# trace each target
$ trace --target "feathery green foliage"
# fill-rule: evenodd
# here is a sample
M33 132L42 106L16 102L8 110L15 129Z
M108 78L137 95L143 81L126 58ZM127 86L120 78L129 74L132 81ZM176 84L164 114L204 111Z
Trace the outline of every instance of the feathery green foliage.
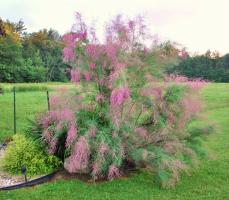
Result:
M61 166L61 162L54 156L47 155L39 146L30 139L25 137L25 136L19 134L14 136L13 137L13 141L9 143L4 154L4 156L1 165L2 168L7 171L14 174L19 174L21 173L21 169L24 165L27 169L27 173L29 176L34 175L48 173L54 170L59 168Z

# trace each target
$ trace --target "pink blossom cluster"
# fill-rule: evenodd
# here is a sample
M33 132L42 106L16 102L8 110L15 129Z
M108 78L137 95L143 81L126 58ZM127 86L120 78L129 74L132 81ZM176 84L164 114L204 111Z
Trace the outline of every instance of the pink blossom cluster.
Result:
M97 46L93 44L88 44L86 47L86 52L90 57L94 62L97 58L98 57Z
M118 167L114 165L111 165L109 168L108 175L108 179L111 180L117 177L120 177L121 175Z
M106 54L108 59L111 60L112 63L116 63L117 61L117 55L119 48L120 47L116 44L112 43L108 43L107 42L106 47L105 51L106 49Z
M70 123L69 128L67 134L66 143L66 147L70 147L77 135L77 128L75 124L76 123Z
M108 61L112 63L111 64L115 66L115 63L117 63L117 55L120 48L117 44L110 42L109 42L104 45L102 45L90 43L86 45L86 52L89 57L89 59L93 62L89 65L90 69L94 69L95 65L95 62L99 60L102 57L106 56L107 60L110 60ZM102 65L105 66L107 65Z
M73 33L68 33L64 35L63 35L62 39L65 45L69 47L74 48L75 47L75 43L76 41L77 35Z
M50 95L50 112L55 114L58 115L57 113L61 113L61 109L63 112L65 109L66 113L68 111L74 114L76 112L82 108L82 105L78 102L81 102L83 97L80 95L75 95L71 90L67 89L67 92L65 87L65 89L59 88L55 93ZM56 120L58 118L53 116L53 121ZM47 113L47 115L50 115L50 113ZM45 118L45 116L41 117L44 118ZM51 118L50 119L51 121Z
M109 115L110 113L110 117L112 121L117 128L119 128L121 123L121 109L120 107L116 107L112 106ZM117 136L117 132L114 132L113 135L113 137L116 137Z
M142 127L139 127L135 129L135 131L140 138L144 140L147 140L149 137L148 131L146 129Z
M80 78L81 74L79 69L74 69L72 70L71 71L71 81L74 83L79 83L80 82Z
M87 37L87 31L88 33L87 27L82 18L81 14L78 12L75 13L76 22L77 23L73 24L72 29L73 34L74 32L75 38L78 38L78 40L82 40L82 41L86 39Z
M167 81L171 81L177 83L183 83L188 85L191 89L198 90L200 89L207 84L207 81L204 80L200 78L192 79L190 79L184 76L172 74L168 76L164 79Z
M74 116L73 112L67 109L63 109L61 110L55 110L49 111L47 115L43 116L40 120L40 123L44 129L43 136L42 136L44 140L48 145L48 150L50 154L54 154L56 150L56 147L58 143L57 139L53 137L53 132L49 130L49 128L50 126L55 124L57 132L63 130L64 126L64 122L66 122L68 126L68 131L67 135L66 146L69 147L76 136L77 132L77 129L74 122Z
M152 88L152 93L155 97L156 96L157 99L160 99L162 96L162 88L158 87L154 87L156 88Z
M200 89L207 84L207 81L205 81L201 79L192 79L194 80L189 80L188 82L188 86L192 89L196 90Z
M98 163L94 163L92 166L92 174L96 179L96 176L99 176L101 169L101 168Z
M114 70L109 76L108 88L111 89L113 88L113 82L120 77L121 73L121 70Z
M107 28L106 32L107 36L107 40L115 43L120 45L124 45L128 39L128 35L129 29L128 24L124 23L123 19L121 15L118 15L115 19L111 21L111 22Z
M97 44L90 43L86 45L86 52L93 64L94 63L101 57L101 56L105 54L106 51L104 50L106 50L104 45L98 44Z
M90 62L89 67L91 70L95 69L95 65L96 67L95 63L91 63Z
M185 126L186 122L192 118L192 116L194 116L199 113L200 113L201 109L202 109L202 105L201 102L193 97L189 96L187 96L181 100L181 104L183 108L183 112L179 120L178 126L180 127L178 128L183 128Z
M120 70L126 67L126 64L122 63L117 63L115 66L115 70Z
M184 76L172 74L171 74L164 79L167 81L172 81L178 83L183 82L187 82L188 80L188 78Z
M62 38L63 41L66 47L63 50L63 58L65 62L69 62L74 61L75 57L75 53L74 48L76 47L76 43L79 41L84 41L87 37L87 28L85 24L82 19L81 15L78 13L76 13L76 15L77 23L73 25L72 30L70 33L65 34Z
M48 149L48 152L49 154L54 155L55 154L58 142L58 140L54 138L50 141Z
M73 33L73 35L76 39L77 37L78 42L79 40L84 41L87 37L87 32L86 31L81 33L80 32L78 33Z
M160 100L162 98L162 94L163 88L159 86L152 86L154 87L149 87L145 88L141 91L141 95L145 96L149 96L147 97L154 95L152 96L156 97L157 100Z
M133 30L136 24L134 20L129 20L128 25L129 29Z
M91 126L88 131L90 137L96 138L94 137L96 137L96 133L97 131L95 126Z
M193 97L187 97L183 98L181 102L185 109L185 112L187 112L187 114L191 114L192 116L192 114L200 112L202 106L201 105L200 101L199 101Z
M70 47L65 47L63 50L63 58L64 62L69 62L74 61L75 57L74 49Z
M45 131L44 129L42 136L43 140L47 143L51 143L51 141L53 137L53 132L47 129Z
M105 99L104 95L100 93L100 95L99 93L96 97L96 101L99 103L103 103Z
M136 40L143 40L146 36L144 20L142 16L139 16L131 20L125 21L122 15L118 15L115 19L111 21L111 23L107 25L106 32L106 37L108 42L112 43L117 44L120 49L130 50L131 51L135 48L134 46L136 42ZM150 37L149 34L148 37Z
M82 170L86 170L86 169L88 166L89 159L90 153L89 145L87 140L86 137L82 136L81 136L75 144L74 148L70 156L65 160L64 167L71 173L73 173L78 172Z
M99 149L99 153L103 155L107 153L109 150L109 148L107 144L103 143L101 143Z
M49 100L51 108L54 106L58 105L60 102L60 100L58 96L56 95L52 95L50 98L50 102Z
M86 38L86 32L80 33L81 32L77 33L69 33L65 34L62 38L64 43L66 47L63 50L63 58L64 62L70 62L74 61L75 57L75 51L74 49L76 45L76 42L80 40L81 41L85 40Z
M43 131L42 138L48 145L48 150L49 154L53 154L52 155L56 152L57 145L58 143L57 139L56 139L53 137L54 135L55 134L51 131L47 129Z
M90 81L91 79L91 73L89 72L84 72L84 76L86 81Z
M111 105L114 106L119 106L123 104L126 100L127 99L130 97L130 92L128 87L126 86L123 87L114 89L111 94L110 99Z

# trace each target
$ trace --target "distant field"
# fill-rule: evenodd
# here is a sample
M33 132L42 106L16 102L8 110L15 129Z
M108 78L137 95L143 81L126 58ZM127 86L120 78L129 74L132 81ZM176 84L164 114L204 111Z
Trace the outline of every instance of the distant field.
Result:
M74 84L70 83L66 83L52 82L49 82L45 83L18 83L14 84L6 83L0 83L0 88L2 88L4 92L11 92L15 86L16 91L24 92L27 91L39 91L54 90L60 88L64 86L64 87L73 88L74 86Z
M191 176L184 175L181 181L175 189L165 190L160 189L155 182L153 174L142 171L129 178L124 178L110 182L106 182L98 184L86 184L77 180L63 180L51 183L44 184L36 187L12 191L0 192L0 199L32 200L37 200L44 199L48 200L71 199L86 199L91 200L96 199L101 200L105 199L124 200L130 199L143 200L225 200L229 199L229 84L210 84L203 90L201 94L205 103L204 113L209 119L217 124L218 128L217 133L210 135L205 143L206 148L211 152L211 158L200 161L199 168L194 169ZM26 117L32 118L36 112L48 109L47 108L46 96L45 92L19 92L17 97L18 101L18 128L21 132L26 125ZM12 134L10 127L12 126L12 94L8 93L0 97L0 137L2 138Z

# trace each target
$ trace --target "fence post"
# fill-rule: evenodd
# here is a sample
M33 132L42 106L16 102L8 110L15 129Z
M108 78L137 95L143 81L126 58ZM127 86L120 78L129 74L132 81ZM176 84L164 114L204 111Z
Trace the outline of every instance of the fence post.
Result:
M14 101L13 99L14 103L14 134L16 134L16 90L14 85L13 92L13 97Z
M50 111L50 106L49 95L49 91L47 89L47 101L48 107L48 111Z

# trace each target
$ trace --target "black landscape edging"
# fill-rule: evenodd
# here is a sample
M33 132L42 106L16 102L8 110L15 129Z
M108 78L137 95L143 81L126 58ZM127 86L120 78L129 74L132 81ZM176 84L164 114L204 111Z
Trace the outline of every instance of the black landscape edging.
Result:
M0 145L0 150L6 148L7 144L5 143L1 144Z
M37 185L50 181L54 176L57 172L58 171L54 172L53 172L44 176L40 177L36 179L30 180L30 181L18 184L4 187L0 187L0 191L3 190L11 190L18 189L26 187L29 187ZM1 144L0 145L0 150L6 148L7 144L5 143Z
M44 183L50 181L54 176L57 172L52 172L54 173L51 173L47 175L40 177L36 179L34 179L30 181L22 183L15 185L8 186L0 188L0 192L2 190L9 190L18 189L26 187L29 187Z

